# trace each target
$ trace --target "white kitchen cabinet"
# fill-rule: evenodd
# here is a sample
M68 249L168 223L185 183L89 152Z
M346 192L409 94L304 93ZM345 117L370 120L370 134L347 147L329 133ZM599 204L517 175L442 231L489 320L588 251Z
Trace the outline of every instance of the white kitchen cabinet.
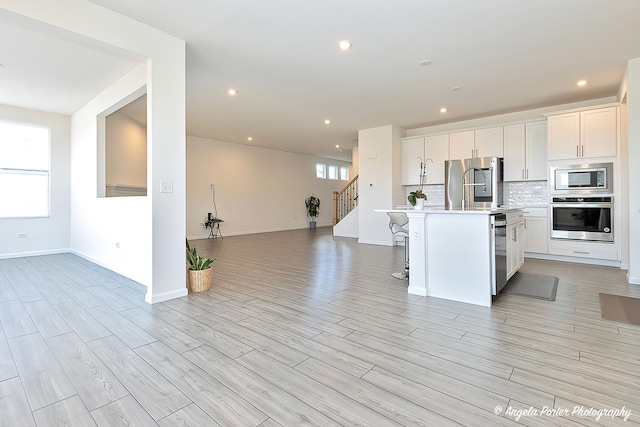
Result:
M583 241L576 241L557 239L549 239L549 254L582 258L588 258L612 261L620 261L620 252L617 245L613 243L606 243Z
M548 137L547 124L547 120L542 121L526 123L525 127L526 135L526 152L525 156L526 180L530 181L537 180L547 180L547 141Z
M473 157L503 157L504 153L503 146L503 126L477 130L475 132L475 153Z
M519 221L507 226L507 258L506 262L507 276L507 280L515 274L524 262L524 221Z
M444 184L445 178L445 173L444 166L449 154L449 134L433 136L424 137L424 158L433 160L426 163L426 184Z
M600 157L616 157L617 145L617 106L601 108L548 116L548 140L549 144L548 155L549 160L555 160Z
M402 140L402 176L401 185L419 185L420 171L420 161L418 158L424 158L424 137L418 137L414 138L407 138Z
M475 131L466 131L449 134L449 160L465 159L474 157L475 151Z
M449 148L449 134L433 136L408 138L402 140L402 185L419 185L420 173L420 157L425 162L426 168L426 179L425 184L444 184L444 162L448 160Z
M533 122L504 126L504 181L522 181L547 180L547 164L546 160L547 152L547 126L546 121Z
M548 208L527 208L523 209L524 217L524 251L528 253L539 253L544 254L548 253L548 242L549 238L548 221Z
M616 156L617 140L617 107L610 107L606 108L581 112L581 128L580 128L582 144L581 151L581 157L611 157Z
M460 159L496 156L503 157L503 127L494 127L496 128L478 129L480 130L451 133L449 136L450 146L449 159L453 160Z

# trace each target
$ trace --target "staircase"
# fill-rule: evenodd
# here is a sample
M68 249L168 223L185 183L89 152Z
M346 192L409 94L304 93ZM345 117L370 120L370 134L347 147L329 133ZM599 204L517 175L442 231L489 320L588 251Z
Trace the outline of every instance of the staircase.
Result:
M333 221L334 226L358 205L358 176L356 176L339 192L334 190L333 197L334 214Z

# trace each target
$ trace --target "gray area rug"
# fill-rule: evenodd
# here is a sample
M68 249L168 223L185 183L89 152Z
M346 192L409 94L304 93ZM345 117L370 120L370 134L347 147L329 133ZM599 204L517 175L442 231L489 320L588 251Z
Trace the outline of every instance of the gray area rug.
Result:
M601 316L603 319L632 324L640 325L640 298L636 298L624 296L605 293L600 293L599 295L601 308Z
M532 298L551 301L555 301L556 297L558 282L558 277L538 275L516 272L508 282L502 291L505 294L515 295Z

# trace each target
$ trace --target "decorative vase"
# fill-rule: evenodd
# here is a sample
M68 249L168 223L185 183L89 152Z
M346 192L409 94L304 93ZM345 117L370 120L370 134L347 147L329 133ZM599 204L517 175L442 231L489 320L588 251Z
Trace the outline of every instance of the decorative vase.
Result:
M209 269L203 270L188 270L189 286L190 292L201 292L210 289L211 279L212 267L207 268Z
M310 221L309 225L310 229L315 229L316 227L316 221L314 220L312 221Z
M424 209L424 204L425 200L422 198L416 198L416 203L413 209L420 210Z

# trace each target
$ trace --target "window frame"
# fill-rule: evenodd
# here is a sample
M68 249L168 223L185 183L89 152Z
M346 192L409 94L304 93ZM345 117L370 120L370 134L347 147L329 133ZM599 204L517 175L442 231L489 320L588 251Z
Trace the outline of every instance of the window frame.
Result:
M315 164L316 178L319 179L327 179L327 165L322 163L317 163ZM321 170L318 169L319 165L321 168Z
M341 181L349 181L349 168L345 166L341 166L339 170L339 177ZM346 173L346 178L343 178L343 171L347 172Z
M0 220L8 219L12 220L19 219L36 219L51 218L51 186L51 162L52 152L51 148L52 132L51 126L47 124L0 118L0 123L10 125L46 130L46 143L42 145L46 146L46 169L29 169L25 167L19 168L5 167L10 165L3 166L1 158L0 161L0 174L28 175L33 177L40 176L46 176L46 188L45 195L46 213L40 214L34 212L20 215L4 215L0 210ZM24 186L20 186L20 191L24 190ZM42 143L42 140L37 143ZM5 204L7 201L3 201Z
M328 165L327 175L327 179L332 180L336 180L336 182L339 178L339 167L335 165ZM334 171L335 174L332 178L332 171Z

